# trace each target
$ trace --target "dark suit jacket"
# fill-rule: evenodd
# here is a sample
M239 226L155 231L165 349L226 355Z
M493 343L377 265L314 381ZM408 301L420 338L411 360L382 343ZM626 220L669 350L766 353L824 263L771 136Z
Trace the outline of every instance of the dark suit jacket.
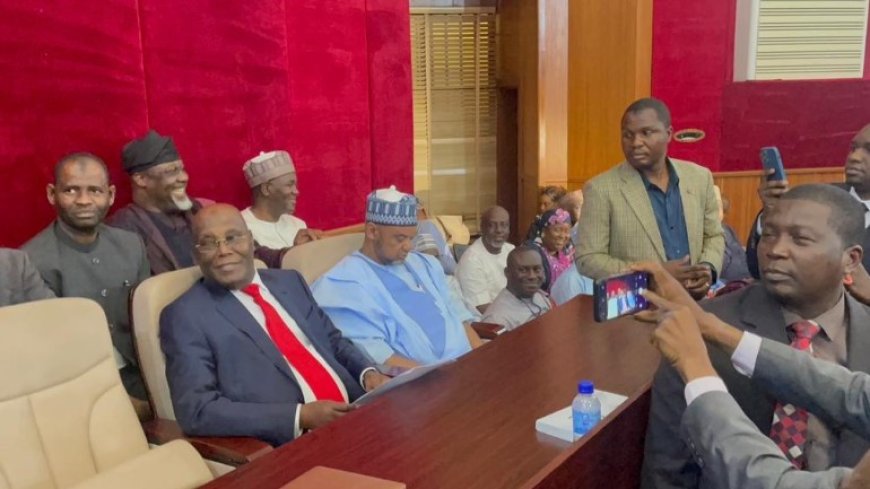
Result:
M277 445L293 440L296 408L305 399L286 361L267 334L240 302L225 288L208 281L201 281L164 310L161 316L161 343L166 359L166 372L177 420L186 434L203 436L252 436ZM298 272L287 270L259 270L263 282L311 341L318 352L336 373L346 388L351 401L364 393L358 380L362 372L373 364L349 340L345 339L315 302L303 278Z
M646 441L642 488L646 489L716 487L715 481L702 474L680 436L679 427L686 405L683 391L685 385L676 371L666 362L662 362L653 382L651 408ZM763 284L758 283L704 304L706 309L733 326L784 344L789 343L785 322L779 304L765 289ZM718 347L708 344L709 353L714 367L741 408L762 433L769 433L776 400L750 379L738 373L732 366L729 355ZM846 312L849 319L848 344L848 369L870 373L870 309L846 294ZM834 437L838 440L834 465L852 467L870 446L867 441L849 431L832 428Z
M39 273L24 251L4 248L0 248L0 307L55 297L55 295L44 282Z
M752 225L747 242L746 251L746 260L751 274L755 279L760 279L757 251L758 242L760 238L758 231L758 222L762 213L759 212ZM863 264L866 269L870 270L870 226L865 231L864 239L862 245L865 252L863 258ZM833 185L846 191L850 191L851 186L844 183L831 183Z

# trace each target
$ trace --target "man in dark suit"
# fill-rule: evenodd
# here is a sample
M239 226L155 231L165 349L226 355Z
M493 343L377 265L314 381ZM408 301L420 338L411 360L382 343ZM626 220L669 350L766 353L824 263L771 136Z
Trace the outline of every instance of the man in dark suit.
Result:
M5 248L0 248L0 307L56 297L43 281L38 271L30 261L27 254L23 251Z
M706 304L704 308L729 324L771 340L786 344L797 341L795 328L798 323L813 321L819 328L811 343L814 356L843 365L854 371L870 372L870 309L844 292L843 280L859 267L863 254L860 244L863 238L863 209L845 191L829 185L814 184L797 187L782 196L765 220L758 252L762 273L761 282ZM679 432L680 420L686 408L680 375L664 361L655 376L644 463L643 488L674 488L717 487L718 482L695 463ZM829 428L811 415L806 423L805 442L800 450L801 462L810 470L822 470L833 465L852 467L870 446L864 439L841 427ZM777 401L765 394L761 388L735 370L727 353L715 345L707 345L713 365L740 407L762 433L770 433Z
M166 357L166 371L177 419L186 434L205 436L252 436L277 445L290 441L306 430L316 429L352 410L350 402L388 379L373 369L372 362L338 331L315 302L301 275L291 270L256 270L254 266L254 241L240 213L233 206L216 204L202 209L192 220L196 260L205 278L164 310L161 316L161 344Z
M845 182L831 184L847 191L859 202L865 206L864 223L866 230L863 238L862 245L864 250L870 249L870 123L859 131L852 140L844 169ZM759 278L759 274L757 250L761 232L761 224L764 214L775 205L781 195L788 190L788 181L768 181L765 174L762 178L758 192L764 206L753 224L747 244L746 257L750 272L755 279ZM870 253L864 253L863 263L864 269L870 269Z

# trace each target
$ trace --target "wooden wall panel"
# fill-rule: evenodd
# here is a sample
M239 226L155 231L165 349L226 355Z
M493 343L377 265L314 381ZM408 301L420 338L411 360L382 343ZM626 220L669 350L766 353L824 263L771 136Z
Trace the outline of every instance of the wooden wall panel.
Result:
M714 181L720 187L721 193L731 201L731 207L725 221L734 228L741 240L745 244L752 224L762 205L757 194L757 190L761 177L761 170L758 171L746 171L714 173ZM843 181L843 170L841 166L836 168L816 168L788 170L788 177L790 185L794 186L807 183L816 183L839 182Z
M498 7L499 17L499 54L500 58L498 71L499 85L503 87L516 87L518 94L517 110L518 114L518 127L517 148L519 157L517 229L522 235L535 215L539 174L539 53L538 0L501 0Z
M633 101L650 94L652 30L652 0L585 0L581 2L572 2L569 17L568 134L568 183L571 188L579 187L588 179L610 168L623 159L619 144L620 120L625 107Z
M539 125L540 143L540 185L566 185L568 161L568 73L569 15L568 0L539 0L540 24L540 63L539 100L541 111Z

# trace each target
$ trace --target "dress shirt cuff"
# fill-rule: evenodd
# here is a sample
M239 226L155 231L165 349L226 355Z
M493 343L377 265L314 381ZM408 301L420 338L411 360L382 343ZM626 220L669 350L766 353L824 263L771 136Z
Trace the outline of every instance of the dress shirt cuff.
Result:
M366 387L364 382L364 378L367 373L371 371L376 371L378 370L374 367L368 367L362 371L359 377L359 383L365 392L366 391Z
M296 409L294 425L294 439L295 439L302 435L303 431L300 423L301 411L303 404L297 404Z
M732 364L738 372L745 376L749 377L753 376L756 364L759 354L762 342L762 338L754 334L748 332L744 332L741 339L731 357Z
M687 405L688 406L697 398L709 392L727 392L727 388L721 378L716 376L707 376L705 377L700 377L691 381L686 385L684 393Z

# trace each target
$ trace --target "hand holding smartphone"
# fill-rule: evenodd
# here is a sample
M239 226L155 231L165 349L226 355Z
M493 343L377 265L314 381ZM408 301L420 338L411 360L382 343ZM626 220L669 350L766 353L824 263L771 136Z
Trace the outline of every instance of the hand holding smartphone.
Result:
M761 162L767 176L767 181L786 181L786 175L781 155L777 147L763 147L760 152Z
M594 310L594 317L597 322L604 322L628 314L633 314L649 308L649 303L641 293L648 289L650 281L649 272L632 272L602 279L595 282L593 294Z

